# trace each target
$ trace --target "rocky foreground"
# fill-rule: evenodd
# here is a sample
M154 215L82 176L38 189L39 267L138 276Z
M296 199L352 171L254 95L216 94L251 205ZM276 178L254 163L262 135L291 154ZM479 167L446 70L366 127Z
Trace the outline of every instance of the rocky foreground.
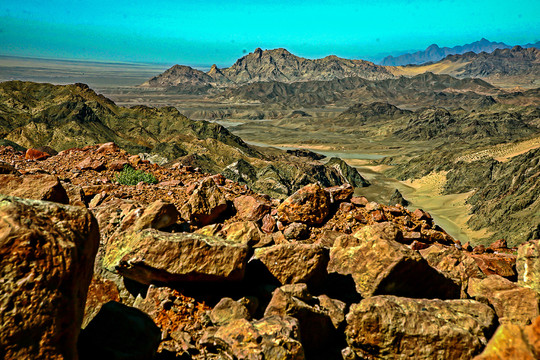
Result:
M7 359L417 359L534 359L540 358L540 240L530 241L510 250L503 239L487 247L461 244L433 223L431 216L422 210L411 212L401 205L385 206L354 195L352 186L324 188L315 183L304 187L283 201L260 195L220 175L207 175L192 167L177 164L162 168L109 143L64 151L53 157L32 148L24 153L9 147L0 147L0 357ZM127 166L153 175L157 180L122 186L116 178Z

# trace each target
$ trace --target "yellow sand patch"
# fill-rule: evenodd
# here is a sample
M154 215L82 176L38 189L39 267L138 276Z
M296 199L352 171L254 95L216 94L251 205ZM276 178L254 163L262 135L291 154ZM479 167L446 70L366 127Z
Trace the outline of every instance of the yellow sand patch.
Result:
M470 154L459 157L454 162L462 161L471 162L483 159L492 158L498 161L504 162L516 156L540 147L540 137L536 137L522 142L507 144L501 144Z

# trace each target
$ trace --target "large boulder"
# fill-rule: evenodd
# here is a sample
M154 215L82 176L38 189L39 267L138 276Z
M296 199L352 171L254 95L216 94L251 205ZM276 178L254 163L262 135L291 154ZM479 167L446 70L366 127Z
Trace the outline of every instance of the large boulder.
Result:
M98 313L81 333L78 344L80 360L106 359L111 360L152 360L157 351L161 338L161 332L149 316L136 308L131 307L112 301L103 305Z
M299 328L298 321L291 317L267 316L259 320L251 322L245 319L239 319L233 320L222 326L215 328L209 328L199 342L200 346L207 348L209 352L223 355L228 359L263 360L305 360L304 350L299 340Z
M285 223L301 222L310 225L317 225L323 223L329 213L329 208L330 202L328 194L317 184L312 184L305 186L283 201L280 205L277 210L279 220Z
M496 325L496 314L489 306L473 300L442 300L414 299L391 296L374 296L352 305L347 318L346 336L348 345L360 358L389 359L470 359L483 349Z
M111 240L107 243L102 265L110 271L116 271L123 276L144 284L159 282L167 283L182 281L208 281L241 280L244 274L248 253L248 246L232 242L221 238L192 233L171 233L161 232L154 229L147 229L134 233L130 232L121 234Z
M97 221L86 208L74 207L41 201L17 198L0 195L0 354L5 359L76 359L76 343L83 318L87 292L92 276L94 260L99 244L99 234Z
M214 222L227 210L228 204L224 192L217 186L212 178L208 177L202 181L200 185L194 191L186 203L180 210L180 212L183 218L199 226L204 226Z
M525 327L515 324L507 323L500 325L482 353L474 358L474 360L502 360L506 359L521 360L536 360L540 358L540 316L535 319L531 325Z
M20 176L9 174L0 175L0 194L1 194L26 198L56 202L64 204L69 204L69 199L67 193L56 176L45 174L39 174Z
M338 237L330 251L330 260L328 266L328 272L347 276L351 275L355 283L357 292L365 298L375 295L386 294L410 297L441 298L460 298L460 287L451 280L433 268L415 251L396 241L401 234L394 223L381 223L361 228L354 236L346 235Z
M296 243L285 243L277 245L256 249L251 261L259 260L282 285L297 283L304 283L317 284L321 282L326 274L326 268L328 261L327 251L320 245Z
M461 298L468 298L466 291L470 278L477 278L482 279L486 277L486 276L478 266L475 260L465 252L459 250L453 246L446 246L439 244L433 244L427 248L419 251L422 257L426 259L428 264L452 280L461 287Z
M518 275L518 282L522 285L531 288L540 294L540 240L534 240L525 243L519 246L516 264Z
M516 284L498 275L491 275L484 279L471 278L469 281L468 293L471 297L479 299L487 299L496 311L500 323L507 323L507 322L524 325L531 323L536 317L540 316L540 295L533 290Z

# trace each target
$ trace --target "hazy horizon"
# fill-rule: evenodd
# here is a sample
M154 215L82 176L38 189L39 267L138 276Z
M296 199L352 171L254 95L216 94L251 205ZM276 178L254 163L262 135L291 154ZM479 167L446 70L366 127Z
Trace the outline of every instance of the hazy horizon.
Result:
M43 2L31 1L0 5L0 31L1 55L56 59L166 64L178 63L205 67L215 63L220 67L229 66L238 58L258 47L269 49L282 47L301 57L318 58L330 55L356 59L377 60L386 55L422 50L432 44L451 47L477 41L483 38L512 45L538 42L540 3L528 0L516 3L485 1L474 2L445 0L441 1L414 0L408 1L385 0L376 3L364 1L338 1L328 5L321 1L275 1L271 3L262 0L246 2L240 1L182 1L162 0L149 4L139 1L118 1L112 6L106 0L69 2L62 0Z

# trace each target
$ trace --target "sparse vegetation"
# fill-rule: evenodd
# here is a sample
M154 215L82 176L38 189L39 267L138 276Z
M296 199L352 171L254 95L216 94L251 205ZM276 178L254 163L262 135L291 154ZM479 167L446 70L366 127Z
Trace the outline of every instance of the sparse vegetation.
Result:
M135 170L132 166L126 165L122 171L116 175L115 180L119 183L125 185L136 185L141 182L144 182L149 184L153 184L157 183L157 180L153 174L145 172L140 170Z

